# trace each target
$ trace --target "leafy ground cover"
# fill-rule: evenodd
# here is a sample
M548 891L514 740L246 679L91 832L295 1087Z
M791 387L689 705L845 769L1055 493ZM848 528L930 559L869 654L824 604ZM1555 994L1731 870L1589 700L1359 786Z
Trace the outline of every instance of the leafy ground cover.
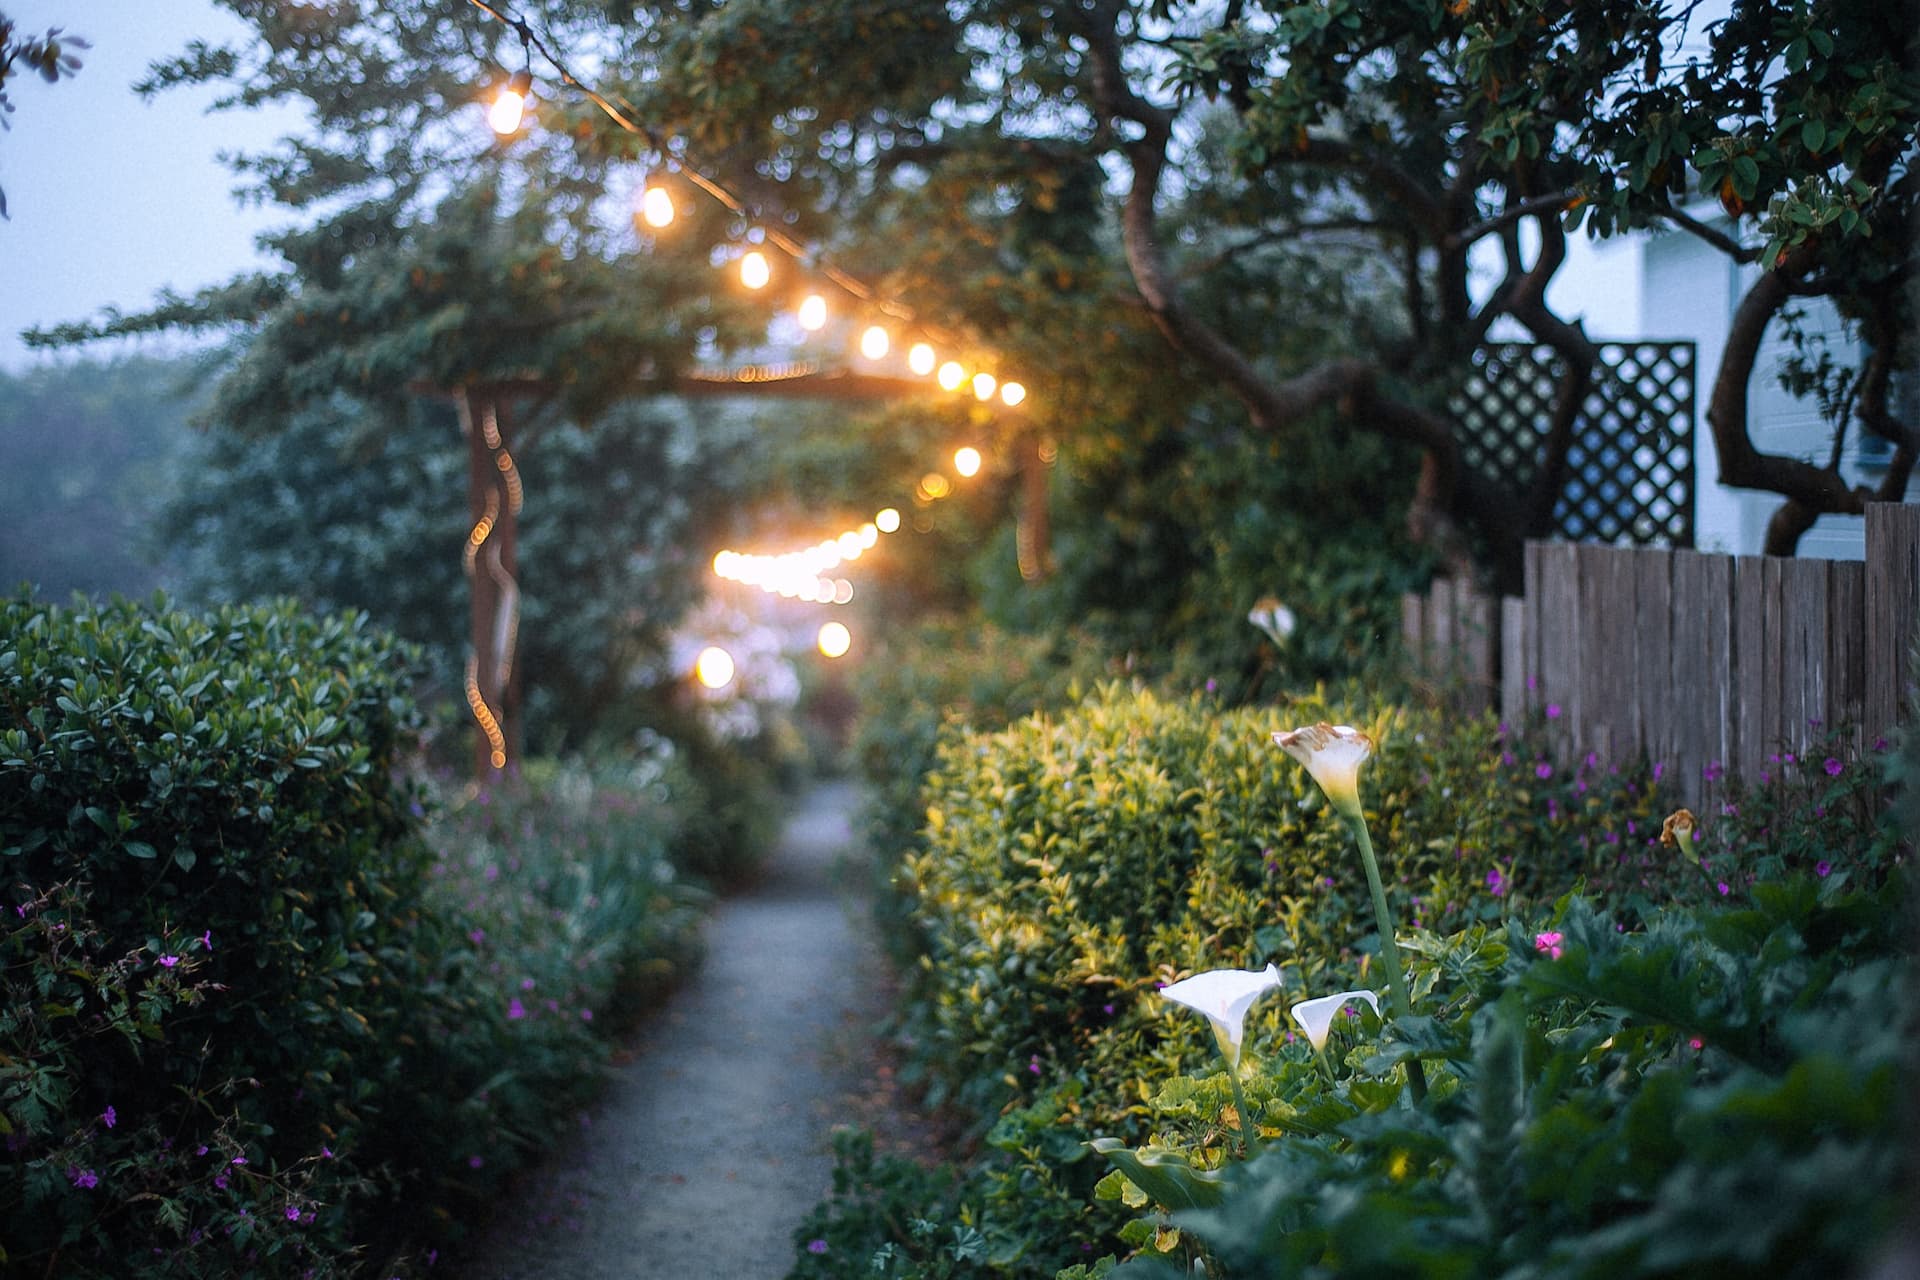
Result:
M158 602L68 610L16 598L0 605L0 987L0 1243L8 1270L87 1277L405 1274L425 1267L589 1090L608 1052L604 1029L647 1004L692 957L698 897L675 868L672 850L710 798L664 750L612 772L548 765L489 792L418 780L405 767L419 718L407 693L413 653L350 615L320 619L281 605L185 614Z
M991 733L948 727L920 795L924 826L900 866L914 969L903 1024L929 1089L983 1118L979 1153L941 1172L879 1159L848 1137L836 1193L802 1229L794 1276L827 1276L850 1255L891 1276L1287 1275L1661 1275L1704 1266L1739 1274L1819 1274L1859 1261L1890 1219L1904 1174L1898 1104L1913 1044L1903 863L1877 808L1880 757L1778 761L1777 777L1698 824L1692 847L1661 843L1665 803L1650 771L1594 758L1555 762L1509 726L1312 697L1276 710L1236 710L1115 687ZM1271 731L1321 719L1361 722L1380 742L1361 789L1415 1006L1410 1018L1387 1009L1375 918L1354 848L1309 775L1270 743ZM1257 1140L1246 1150L1235 1093L1203 1020L1158 993L1191 973L1269 965L1280 991L1251 1006L1239 1076ZM1357 997L1321 1053L1287 1007L1310 997L1377 988L1385 1021ZM1408 1075L1417 1059L1428 1090L1416 1105Z

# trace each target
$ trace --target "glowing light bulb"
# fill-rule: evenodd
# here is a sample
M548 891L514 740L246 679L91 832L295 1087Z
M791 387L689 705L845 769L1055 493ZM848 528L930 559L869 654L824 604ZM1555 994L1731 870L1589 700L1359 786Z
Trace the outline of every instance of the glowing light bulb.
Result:
M802 329L812 332L821 329L826 323L828 312L826 299L818 294L810 294L801 303L798 313L798 321Z
M877 324L866 329L861 336L860 347L863 356L871 360L878 360L886 355L890 347L890 337L885 329Z
M937 381L943 389L951 391L957 389L965 379L965 370L956 362L950 361L940 366L937 376Z
M1025 387L1017 381L1009 381L1002 384L1000 388L1000 394L1004 403L1010 407L1019 405L1026 397L1027 393Z
M847 561L858 559L864 548L860 538L857 532L848 532L841 534L837 540L837 548L840 560Z
M767 285L771 277L771 268L766 256L758 250L753 250L746 253L740 260L740 278L745 287L756 290Z
M997 386L997 380L990 374L983 371L974 375L972 382L972 388L977 400L984 401L991 399Z
M944 497L951 489L950 483L945 476L937 472L930 472L922 477L919 487L930 499L938 499Z
M658 229L670 226L675 219L676 211L671 193L664 188L656 186L646 186L643 191L640 202L641 219L649 226Z
M735 673L735 662L727 651L717 646L709 646L701 651L695 663L695 674L700 683L710 689L721 689L731 682Z
M531 73L525 70L515 73L497 96L488 111L488 124L498 135L507 136L514 134L521 126L531 88Z
M861 545L865 548L870 548L876 545L879 535L879 530L875 522L869 522L862 525L859 530L858 535Z
M818 650L827 658L839 658L849 651L851 644L851 636L847 626L836 621L825 623L818 631L817 642Z
M843 578L834 580L832 602L838 605L844 605L850 603L854 596L854 588L849 580Z
M963 477L971 477L977 474L982 464L982 457L978 450L970 446L966 446L957 450L953 456L954 469Z
M934 370L937 359L934 349L924 342L915 344L910 349L908 355L908 366L911 372L918 376L925 376Z
M901 522L901 517L899 511L890 507L878 512L875 517L874 524L878 531L884 533L893 533L899 529Z

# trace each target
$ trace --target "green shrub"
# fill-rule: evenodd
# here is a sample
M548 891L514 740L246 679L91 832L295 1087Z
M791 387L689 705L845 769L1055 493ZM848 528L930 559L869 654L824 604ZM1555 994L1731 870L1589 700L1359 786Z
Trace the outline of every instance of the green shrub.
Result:
M366 1188L363 1172L399 1154L389 1138L395 1080L374 1033L403 1016L417 969L418 903L428 860L393 765L417 723L405 690L413 655L352 618L308 619L286 607L224 610L202 618L122 602L76 613L11 599L0 610L0 872L9 927L0 942L0 1108L12 1157L0 1172L0 1218L11 1224L5 1246L13 1263L38 1271L57 1255L63 1274L129 1274L124 1261L161 1246L186 1274L267 1274L344 1255L347 1205ZM349 1166L335 1156L373 1153Z
M1227 1093L1224 1075L1167 1081L1155 1103L1162 1125L1147 1149L1100 1143L1117 1168L1100 1189L1110 1200L1179 1210L1139 1219L1122 1235L1141 1248L1120 1275L1185 1276L1195 1254L1215 1254L1209 1274L1261 1280L1311 1276L1804 1277L1857 1274L1903 1211L1912 1164L1901 1126L1917 1026L1906 932L1907 879L1867 886L1802 875L1755 884L1751 906L1678 908L1629 933L1581 899L1566 898L1547 921L1554 947L1517 922L1424 941L1411 967L1427 1013L1383 1027L1369 1015L1320 1064L1299 1041L1277 1046L1248 1083L1249 1104L1269 1142L1250 1162L1229 1163L1219 1124ZM1419 1055L1434 1085L1425 1106L1407 1106L1403 1061Z
M1103 673L1096 649L1082 636L1027 635L962 619L939 619L880 643L862 681L854 751L866 789L865 828L881 880L875 906L884 939L897 959L911 960L919 945L903 921L908 905L894 894L896 863L914 846L927 810L921 791L935 764L941 735L1001 728L1036 710L1063 706Z
M927 831L905 867L926 952L912 991L920 1055L942 1084L988 1114L1061 1074L1087 1079L1090 1099L1107 1093L1116 1116L1136 1102L1140 1074L1166 1075L1208 1051L1199 1030L1165 1010L1156 988L1198 969L1278 963L1291 991L1358 985L1377 946L1360 863L1308 774L1270 743L1275 728L1353 716L1313 698L1280 711L1218 709L1109 687L1070 711L1029 718L997 734L952 735L927 786ZM1655 857L1656 803L1641 779L1599 765L1560 775L1484 720L1454 725L1425 714L1388 710L1369 725L1381 747L1364 774L1363 792L1399 918L1434 929L1497 916L1543 896L1550 899L1581 875L1635 887L1677 874L1671 857Z
M348 618L308 619L285 607L229 609L202 617L122 603L79 614L11 600L0 618L0 1018L0 1220L8 1270L82 1277L408 1273L411 1255L449 1241L594 1085L608 1053L600 1029L652 1001L693 953L696 898L677 882L668 851L706 795L661 751L621 770L532 765L527 780L485 791L445 783L433 793L403 782L395 767L416 719L405 692L412 653Z

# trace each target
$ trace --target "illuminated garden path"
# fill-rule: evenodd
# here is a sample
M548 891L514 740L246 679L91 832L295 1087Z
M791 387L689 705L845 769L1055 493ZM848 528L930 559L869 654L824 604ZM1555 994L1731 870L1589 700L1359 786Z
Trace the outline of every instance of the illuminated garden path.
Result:
M477 1280L643 1280L648 1277L778 1280L792 1262L792 1231L830 1186L829 1130L847 1117L848 1095L862 1088L868 1035L884 1008L871 980L880 964L865 927L866 908L841 886L840 862L852 847L850 820L858 794L846 784L813 787L799 798L766 874L752 889L719 903L705 931L707 950L703 966L636 1035L641 1046L576 1135L570 1135L514 1202L504 1207L457 1274Z

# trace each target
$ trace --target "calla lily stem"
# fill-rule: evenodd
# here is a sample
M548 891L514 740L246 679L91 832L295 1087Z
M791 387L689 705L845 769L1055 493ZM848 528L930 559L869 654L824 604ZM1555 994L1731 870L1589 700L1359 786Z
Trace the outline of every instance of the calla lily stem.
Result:
M1237 1065L1229 1063L1228 1074L1236 1109L1243 1146L1243 1158L1250 1159L1257 1153L1259 1145L1254 1123L1240 1081Z
M1412 1007L1397 951L1397 940L1369 833L1363 814L1342 812L1342 816L1353 833L1360 851L1373 903L1380 940L1380 956L1396 1012L1402 1016L1411 1016ZM1416 1057L1408 1061L1409 1080L1416 1103L1425 1102L1427 1087L1423 1065Z

